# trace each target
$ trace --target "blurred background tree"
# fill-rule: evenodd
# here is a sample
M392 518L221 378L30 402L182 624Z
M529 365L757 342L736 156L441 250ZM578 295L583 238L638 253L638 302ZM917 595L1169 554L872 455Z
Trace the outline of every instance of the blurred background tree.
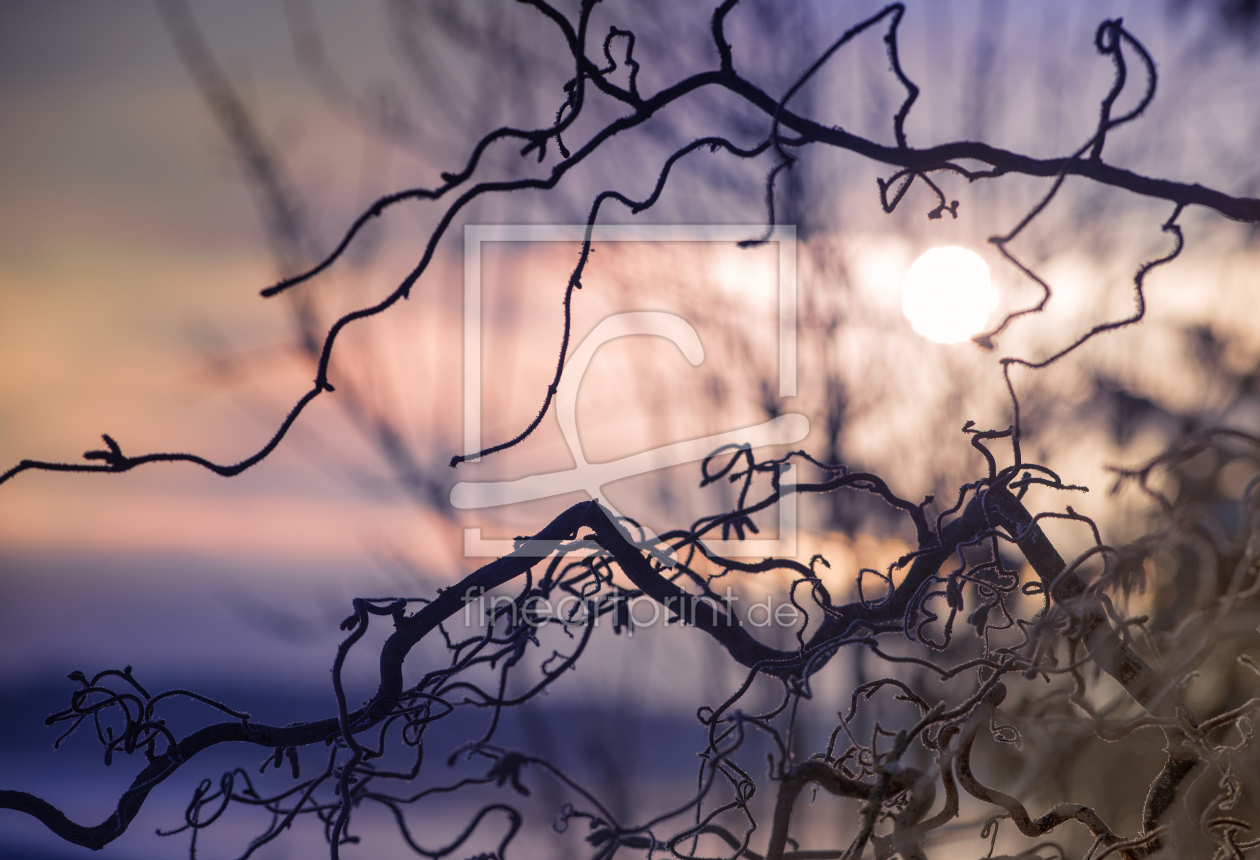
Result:
M295 2L270 10L163 6L143 32L186 69L208 112L190 115L187 88L136 105L140 128L191 126L221 172L238 169L263 227L236 223L243 200L220 201L216 235L189 213L209 206L200 192L166 200L179 181L156 156L123 164L121 187L182 222L142 258L111 261L123 287L100 291L101 247L147 247L145 220L78 212L53 182L6 206L8 366L6 451L62 462L82 451L84 429L106 422L125 450L191 450L233 464L271 432L308 382L330 326L347 311L380 300L400 283L445 210L427 203L372 221L330 273L285 294L283 310L259 324L246 289L313 264L372 199L395 188L440 186L482 135L502 126L548 129L575 73L555 22L528 6L387 2L379 18ZM450 471L445 462L459 450L460 239L453 227L408 301L339 342L330 373L336 396L323 396L271 458L222 489L211 478L145 478L141 468L100 489L29 474L5 487L8 674L22 682L5 715L64 708L64 685L47 691L32 680L87 655L240 703L276 722L326 713L291 666L293 654L319 683L329 635L350 596L430 593L478 564L464 557L463 516L446 501L455 479L487 480L568 465L550 418L516 451ZM708 360L689 377L649 347L619 343L579 407L591 457L601 460L798 411L812 420L805 448L820 460L878 473L904 499L939 493L932 517L954 504L954 488L985 475L984 459L955 434L965 421L1005 428L1011 405L992 353L918 339L901 315L896 292L909 261L934 244L968 245L989 255L1002 298L995 320L1036 300L1037 288L984 243L1008 231L1045 192L1049 180L1012 176L973 184L933 173L959 217L923 218L938 202L921 179L892 214L882 213L876 182L893 171L845 151L814 145L775 177L776 216L798 234L800 393L781 399L762 330L753 251L598 247L575 308L575 341L606 313L633 307L675 310L702 332ZM1186 679L1185 701L1205 720L1246 704L1255 685L1244 662L1255 625L1238 601L1250 560L1250 479L1260 471L1250 439L1207 432L1255 429L1254 230L1192 207L1180 219L1189 241L1181 260L1151 276L1153 295L1144 324L1097 339L1041 373L1013 372L1023 412L1023 455L1096 492L1070 503L1098 523L1110 544L1139 540L1138 560L1111 573L1171 679ZM1114 71L1092 44L1099 19L1118 14L1162 64L1158 97L1138 123L1107 138L1106 161L1152 176L1201 183L1241 198L1255 194L1253 14L1247 5L1024 9L995 2L912 5L901 26L901 63L922 90L904 128L914 146L973 139L1039 158L1058 158L1091 138ZM1015 253L1056 290L1044 314L1020 319L998 339L999 354L1046 358L1098 323L1130 313L1132 270L1168 250L1168 206L1072 179L1020 237ZM624 691L583 676L563 704L521 721L522 747L596 774L618 821L643 820L660 811L650 780L678 787L676 765L656 763L637 776L609 737L639 734L638 756L663 761L696 753L677 714L699 704L676 690L701 689L716 706L744 677L719 651L691 654L702 688L677 681L678 663L613 651L623 677L651 688L660 707L627 709ZM552 190L478 197L457 223L584 223L593 197L610 186L643 199L667 157L700 135L717 133L747 147L766 137L767 113L728 94L701 94L605 145ZM578 247L555 251L486 251L486 367L485 439L509 439L533 418L552 375L561 326L556 304ZM1141 774L1120 790L1098 775L1114 769L1096 725L1064 697L1004 703L1029 745L1022 754L987 753L1028 804L1072 799L1091 806L1120 833L1140 832L1141 797L1159 765L1158 741L1119 753ZM646 95L717 63L709 10L661 6L596 7L589 45L615 27L634 32L609 39L606 81ZM880 8L746 6L728 15L727 33L739 73L778 100L842 32ZM888 145L905 89L888 66L882 26L857 38L792 95L790 112ZM801 503L801 562L821 550L832 563L832 594L849 595L859 567L883 569L919 543L912 521L863 494L832 493ZM698 152L680 161L656 204L639 216L609 204L600 222L764 224L769 149L758 161ZM623 482L610 496L660 532L713 511L712 489L695 492L695 466ZM624 107L591 91L571 129L548 141L543 167L511 147L488 148L473 178L542 175ZM802 759L819 749L806 727L827 734L851 692L880 673L858 647L813 715L794 716ZM201 373L147 383L160 399L184 398L158 409L120 394L149 367L199 353ZM10 10L16 31L110 47L88 24ZM1148 462L1168 510L1135 489L1109 498L1107 465ZM53 798L61 784L30 777L53 772L19 740L4 783ZM15 174L57 124L38 110L23 118L5 161ZM243 630L248 674L216 667L194 685L201 652L221 648ZM534 532L572 499L503 512L498 533ZM98 247L77 251L89 275L65 271L76 257L36 230L62 236L83 218ZM855 736L908 718L888 696L858 714ZM849 845L860 819L810 822L795 832ZM230 306L185 304L171 285L236 289ZM1045 526L1068 558L1094 543L1088 528ZM155 660L172 636L166 618L196 616L183 653ZM85 343L76 363L38 339L40 324ZM15 93L44 66L15 53L5 76ZM184 329L157 346L147 317L183 319ZM1142 88L1134 55L1118 112L1133 107ZM51 396L58 361L88 381ZM83 134L84 162L121 158ZM104 296L106 325L73 334ZM748 594L783 593L791 578L744 585ZM988 811L963 820L956 838L975 838ZM1079 857L1093 837L1055 833ZM259 422L247 434L225 395ZM154 576L110 575L119 566L149 566ZM551 790L544 825L569 800ZM373 563L348 562L357 541ZM110 358L131 337L139 354Z

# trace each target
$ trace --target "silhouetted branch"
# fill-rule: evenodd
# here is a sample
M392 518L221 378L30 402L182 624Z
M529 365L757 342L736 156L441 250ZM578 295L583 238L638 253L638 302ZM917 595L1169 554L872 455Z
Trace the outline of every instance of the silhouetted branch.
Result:
M312 279L336 262L366 223L404 200L437 200L456 193L426 240L423 254L412 272L382 301L341 316L329 328L323 340L314 385L298 401L268 442L257 452L233 464L220 464L192 454L154 454L114 459L108 466L24 460L0 475L0 484L27 470L74 471L121 471L152 462L190 462L225 476L235 475L261 461L274 450L306 406L322 393L334 390L327 373L337 337L350 324L379 315L407 296L425 271L456 215L475 199L494 193L553 189L566 174L610 141L702 89L714 86L731 92L772 119L770 142L777 141L779 125L797 133L794 148L816 143L846 151L923 176L941 170L968 174L954 162L968 160L990 165L985 178L1014 174L1057 179L1051 195L1067 176L1077 176L1146 197L1168 201L1178 208L1201 206L1236 221L1260 223L1260 201L1190 184L1144 176L1101 161L1101 144L1110 130L1137 117L1154 94L1154 70L1143 48L1116 22L1106 21L1099 30L1098 48L1119 63L1116 83L1105 102L1098 131L1085 146L1066 158L1037 159L980 142L958 141L917 149L908 147L901 134L893 148L837 128L826 127L786 108L795 87L779 100L736 72L720 26L734 8L727 3L714 14L714 37L723 64L719 69L690 76L644 99L611 83L599 64L586 55L585 36L593 5L584 3L576 28L558 11L541 1L533 4L560 29L571 52L575 68L565 112L554 124L536 129L499 128L477 141L463 170L443 175L443 184L430 189L409 189L377 199L353 224L331 254L313 268L263 291L268 297ZM565 132L584 109L588 84L634 110L604 126L552 167L546 177L471 181L488 147L510 139L526 143L522 153L543 152L546 141ZM1109 109L1125 82L1120 47L1123 42L1138 51L1148 71L1148 92L1133 111L1113 119ZM891 15L886 39L895 70L909 94L893 123L901 130L917 91L896 63L896 27L905 11L901 4L893 4L849 33L854 34ZM163 6L180 42L190 54L202 55L202 48L173 2ZM260 161L252 171L264 185L279 174ZM232 126L238 126L234 104L212 95ZM1049 195L1016 229L997 243L1001 249L1049 201ZM724 147L745 157L760 150L743 148L722 139ZM676 152L659 172L662 184L672 162L697 143ZM847 34L817 61L819 65L853 36ZM567 339L562 339L557 366L562 368L567 352ZM550 402L554 381L543 400L542 415ZM576 289L580 266L567 289ZM294 220L280 212L277 223ZM595 205L589 224L593 224L599 205Z
M334 389L329 368L341 332L408 299L460 215L476 201L498 194L556 189L567 175L662 113L688 111L691 97L714 90L758 111L767 122L754 135L720 128L669 146L645 195L605 186L591 196L580 255L563 289L563 328L554 372L533 421L507 441L451 458L450 464L513 447L534 433L556 397L568 359L575 292L581 288L605 202L614 201L636 216L658 206L680 161L702 151L743 161L769 156L764 183L769 226L776 224L776 188L808 145L844 150L894 170L876 186L882 207L891 213L920 180L936 199L928 218L959 214L943 179L994 180L1016 175L1052 180L1012 229L990 240L1043 293L1037 305L1012 312L977 342L988 347L1012 322L1043 310L1053 288L1006 247L1043 213L1071 176L1171 204L1172 249L1136 269L1132 315L1100 324L1040 361L1008 356L999 360L1014 419L1005 430L962 429L981 468L946 504L902 498L883 477L797 452L761 461L742 443L714 451L701 465L701 485L736 484L734 504L655 537L592 500L571 506L515 549L430 597L356 598L331 667L336 714L282 726L259 724L246 712L182 688L152 695L127 669L69 676L79 687L47 723L92 728L109 765L117 754L143 753L146 762L103 823L84 827L32 793L0 789L0 807L26 813L72 844L99 850L126 832L152 791L206 749L244 743L267 754L257 775L238 767L199 784L175 833L189 833L190 846L233 805L259 808L272 818L242 855L246 858L304 817L320 821L333 860L354 841L355 814L370 803L388 810L408 848L438 859L490 840L500 860L527 824L524 802L540 778L561 797L553 829L584 823L590 856L605 860L624 850L698 859L710 844L751 860L925 859L930 841L960 816L960 789L984 805L991 857L1003 817L1030 840L1083 824L1094 841L1088 857L1142 858L1209 839L1222 856L1241 856L1247 821L1236 811L1242 790L1233 756L1246 745L1259 696L1247 695L1196 715L1181 698L1188 670L1231 633L1222 619L1259 593L1260 478L1243 490L1234 525L1196 522L1161 495L1170 522L1129 545L1107 545L1099 525L1074 509L1029 511L1026 494L1085 490L1024 457L1022 415L1010 368L1043 369L1097 336L1144 320L1146 275L1182 254L1182 210L1197 205L1234 220L1260 224L1260 200L1137 173L1102 161L1108 135L1141 117L1156 95L1156 63L1119 19L1101 22L1094 46L1116 69L1092 135L1064 157L1039 159L974 140L911 147L904 127L921 91L902 69L898 32L906 7L893 3L831 40L777 98L741 72L726 32L739 0L722 2L709 21L718 67L677 79L652 94L641 92L635 30L616 26L591 41L592 2L582 2L575 19L543 0L525 3L562 38L569 72L553 119L531 127L502 126L469 143L463 166L434 185L381 196L354 220L331 252L318 259L284 172L216 63L185 4L167 0L160 7L177 48L242 162L288 276L262 293L294 295L343 259L369 222L407 201L436 205L416 266L382 299L339 316L320 334L309 312L299 322L315 379L263 446L240 462L220 464L193 453L129 454L109 435L78 464L24 459L0 476L0 484L24 471L123 472L153 462L187 462L232 477L271 455L312 400ZM582 661L602 619L629 636L638 624L628 604L642 598L670 625L691 627L717 645L741 675L695 715L705 735L693 793L637 821L551 760L495 745L503 714L541 696ZM1023 743L1022 719L1049 724L1048 713L1084 736L1116 740L1153 726L1164 733L1166 760L1147 785L1140 835L1128 839L1089 804L1061 801L1037 818L1004 774L983 781L972 768L982 730L1000 744ZM825 557L736 560L713 550L712 537L744 539L787 495L849 494L889 512L915 543L881 569L857 569L843 594L823 584ZM803 88L848 45L879 28L902 98L892 117L893 147L822 123L801 106ZM1130 616L1125 599L1142 586L1151 556L1168 548L1230 563L1229 574L1207 582L1203 606L1186 608L1168 641L1186 654L1164 661L1144 615ZM843 833L847 848L804 849L792 836L800 794L816 788L857 807ZM816 695L820 672L846 647L858 671L831 715L825 750L803 754L801 707ZM738 575L768 575L795 619L776 640L741 619L729 583ZM465 775L413 788L425 769L425 738L432 725L481 710L485 729L447 759ZM328 96L362 109L328 65L313 17L300 5L291 9L299 53ZM1224 440L1260 449L1260 439L1241 430L1201 435L1117 477L1146 488L1157 470L1174 469ZM387 623L374 694L356 707L347 694L347 665L378 625ZM405 809L455 795L477 798L445 838L413 832ZM179 737L161 714L172 699L187 699L219 712L218 721ZM1077 528L1093 543L1069 564L1041 526L1049 521ZM765 764L774 787L764 854L753 848L765 803L755 798ZM1146 81L1134 107L1116 116L1135 57ZM1124 697L1101 704L1087 675L1095 669L1115 679ZM415 648L428 639L445 656L414 681ZM287 764L292 785L268 792L261 775ZM1039 842L1020 856L1067 855L1060 843ZM1000 710L1020 681L1047 685ZM1190 789L1215 783L1216 795L1202 803ZM387 427L377 438L386 450L400 438ZM1006 556L1018 548L1036 579ZM1193 838L1178 835L1184 817L1198 828ZM505 145L516 154L508 168L497 158ZM484 626L467 634L474 605ZM544 628L563 642L548 653ZM313 769L309 747L327 746ZM1233 730L1243 739L1235 747L1220 739ZM612 108L613 119L578 122Z

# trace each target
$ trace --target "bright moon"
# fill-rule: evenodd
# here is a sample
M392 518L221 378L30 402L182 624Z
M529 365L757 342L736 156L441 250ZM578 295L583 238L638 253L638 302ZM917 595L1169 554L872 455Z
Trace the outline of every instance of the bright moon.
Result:
M997 306L998 296L991 282L989 266L978 254L965 248L954 246L932 248L918 258L907 271L902 284L902 310L916 332L930 340L940 343L960 343L983 330L990 314Z

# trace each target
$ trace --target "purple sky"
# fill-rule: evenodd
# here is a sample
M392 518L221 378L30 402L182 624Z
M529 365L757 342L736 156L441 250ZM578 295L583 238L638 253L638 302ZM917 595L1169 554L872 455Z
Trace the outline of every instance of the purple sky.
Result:
M129 451L190 450L227 462L257 450L310 381L310 368L291 353L288 306L257 297L277 274L264 234L230 150L187 76L151 2L51 0L39 3L0 3L0 470L25 457L74 461L107 431ZM320 402L273 458L230 481L186 465L146 467L121 476L22 474L0 490L0 686L23 690L69 672L135 664L139 676L167 683L278 684L295 695L325 690L338 621L354 595L429 592L481 563L464 557L450 520L413 504L391 483L380 455L333 404ZM1032 54L1047 26L1072 41L1074 56L1090 57L1087 35L1103 15L1123 13L1131 26L1143 26L1167 76L1161 95L1182 114L1151 112L1162 149L1137 137L1124 145L1134 165L1178 178L1197 177L1235 193L1257 193L1231 184L1254 153L1257 98L1257 57L1227 47L1213 57L1196 31L1136 3L1073 4L1058 18L1046 4L1011 15L1011 28L1025 37L1002 47L998 60L1012 77L998 132L1024 146L1023 97L1043 87ZM290 175L311 205L315 233L327 244L365 202L395 187L435 182L435 165L365 137L327 109L298 69L281 5L232 0L195 5L209 42L266 134L285 149ZM413 442L437 463L449 455L460 428L457 408L412 384L428 372L450 385L459 355L453 322L462 275L457 257L443 257L423 287L439 311L426 324L419 301L391 321L351 342L360 363L337 368L408 420ZM319 6L332 60L352 85L368 92L380 79L407 84L392 58L385 16ZM373 268L334 278L318 295L330 307L387 291L417 256L426 215L399 212ZM490 417L497 433L533 414L541 386L530 374L554 361L552 332L541 327L498 349L528 356L513 383L491 392L507 417ZM977 4L954 3L949 14L912 9L911 32L945 34L924 56L937 70L968 68ZM502 262L502 296L514 289L550 311L558 256L539 255L528 277ZM917 131L964 137L965 92L934 108L926 97ZM1141 213L1141 236L1115 254L1127 267L1159 239L1155 210ZM591 426L620 417L610 382L587 410ZM1168 319L1196 313L1194 294L1169 288ZM26 752L0 748L0 785L26 765ZM1078 117L1064 113L1052 124L1068 139L1094 120L1093 107ZM527 456L562 463L553 425ZM863 201L855 218L877 218L873 177L861 172ZM640 437L623 429L606 437L606 451L630 453ZM1182 285L1222 281L1221 269L1187 267ZM1059 86L1105 87L1108 70L1101 66ZM1237 302L1228 320L1244 328L1255 322L1255 303ZM1129 347L1116 366L1164 351L1151 341ZM668 428L675 436L707 432L703 417ZM217 375L207 355L242 359L230 373ZM843 224L871 246L880 229ZM945 225L957 242L982 228ZM408 336L410 351L373 348ZM863 451L876 463L883 454L873 440ZM410 559L411 569L387 561L392 554ZM1060 106L1071 93L1044 96ZM524 468L506 460L503 475ZM506 317L529 316L512 304ZM1212 264L1211 242L1199 252Z

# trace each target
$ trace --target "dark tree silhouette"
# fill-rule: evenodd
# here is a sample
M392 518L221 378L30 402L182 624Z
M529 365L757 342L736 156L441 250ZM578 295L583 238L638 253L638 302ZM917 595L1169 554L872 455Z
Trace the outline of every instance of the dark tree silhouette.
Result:
M764 163L766 223L781 220L781 190L809 147L848 151L887 169L875 192L886 212L913 203L912 187L928 190L928 219L960 217L948 184L1040 176L1050 182L1008 231L990 240L1005 259L1042 291L1037 304L1011 312L974 342L994 351L1011 322L1044 310L1053 290L1011 247L1072 178L1166 203L1166 250L1133 273L1134 313L1096 325L1047 355L996 358L1010 395L1010 427L962 430L988 467L961 486L943 511L897 495L881 477L797 452L765 460L738 444L714 452L702 465L702 484L734 483L739 501L730 510L654 535L591 500L572 506L501 557L433 596L356 599L332 666L336 713L280 727L186 689L152 693L131 669L71 673L71 702L48 725L94 730L106 756L141 753L145 764L104 822L88 826L71 821L50 800L0 789L0 807L33 816L69 843L97 850L125 832L151 793L208 749L235 743L263 750L265 778L241 767L200 783L176 832L196 838L233 807L261 808L266 823L240 854L245 858L306 820L319 821L334 859L362 838L384 839L360 823L365 809L384 809L411 850L425 857L512 855L531 814L551 823L557 843L578 831L590 857L925 858L963 822L995 841L1002 821L1026 838L1020 857L1244 857L1258 806L1249 717L1260 705L1238 682L1210 713L1194 713L1180 695L1190 672L1235 662L1260 673L1243 648L1256 640L1260 484L1253 480L1233 502L1185 477L1172 498L1160 495L1155 477L1182 473L1195 458L1214 456L1211 478L1230 460L1260 461L1260 436L1206 429L1116 480L1145 488L1161 511L1154 529L1138 541L1109 546L1091 520L1052 500L1082 489L1022 455L1026 428L1014 372L1044 369L1093 339L1143 320L1147 274L1182 253L1182 213L1194 206L1240 222L1260 223L1260 200L1128 170L1103 158L1111 134L1139 120L1156 95L1156 62L1119 19L1098 24L1094 47L1115 69L1093 133L1064 155L1042 159L972 139L913 146L905 128L920 91L902 67L898 33L907 10L895 3L837 36L777 94L745 76L728 30L745 10L734 0L713 9L708 67L649 91L641 83L633 28L593 32L593 1L568 14L541 0L526 2L566 45L567 74L552 122L536 128L499 127L484 135L436 187L403 190L375 201L319 260L290 190L181 4L161 7L178 48L258 190L280 260L299 273L263 290L263 297L294 295L346 258L369 222L416 200L440 212L415 267L383 300L344 314L323 331L299 298L295 316L316 377L263 446L234 462L220 463L194 453L128 453L113 437L75 463L23 460L0 476L0 485L31 471L122 472L157 462L188 462L233 477L270 456L316 398L356 395L333 385L329 366L343 332L407 299L457 217L474 201L510 192L551 190L618 139L650 132L649 121L701 91L720 90L732 104L730 121L690 137L650 168L652 187L639 198L612 187L590 195L582 252L563 290L564 335L536 416L515 435L449 463L510 450L537 429L557 395L570 346L570 312L589 262L594 227L616 207L635 215L654 208L682 161L719 157ZM703 735L691 797L626 821L586 781L554 761L500 745L500 726L570 670L592 670L587 647L601 627L632 633L634 601L657 603L676 636L709 637L744 678L723 702L695 702ZM746 536L756 516L791 495L856 494L860 504L886 507L915 534L915 546L883 570L858 571L854 595L832 595L817 572L828 559L743 561L716 555L705 540ZM903 99L890 113L891 145L827 124L803 109L808 84L842 51L869 33L881 36ZM786 577L780 603L793 609L790 638L772 644L748 628L726 584L739 577L778 571ZM1093 772L1133 755L1123 777L1098 776L1117 796L1064 796L1057 775L1067 751L1094 736L1122 745ZM821 744L802 727L818 676L843 654L852 655L864 679L848 691ZM1160 553L1177 560L1175 587L1195 596L1163 606L1163 617L1128 617L1122 608ZM345 693L345 660L384 624L376 692L359 705ZM486 730L450 756L456 775L424 753L431 738L470 711L491 714ZM464 821L438 838L418 831L407 815L451 796L470 798ZM841 825L823 836L798 826L800 796L820 789L836 797ZM437 498L442 489L393 443L389 427L364 422L420 497ZM1056 518L1093 528L1094 546L1068 563L1040 525ZM218 709L220 719L177 737L162 715L181 697ZM316 30L297 26L303 57L335 99L345 95L322 56ZM446 659L416 671L414 650L423 641L438 641ZM1002 775L1011 758L1021 761L1018 786ZM1163 737L1162 762L1152 760L1151 732ZM528 829L541 855L561 852ZM485 593L509 586L513 595L484 604ZM788 465L808 479L781 482Z

